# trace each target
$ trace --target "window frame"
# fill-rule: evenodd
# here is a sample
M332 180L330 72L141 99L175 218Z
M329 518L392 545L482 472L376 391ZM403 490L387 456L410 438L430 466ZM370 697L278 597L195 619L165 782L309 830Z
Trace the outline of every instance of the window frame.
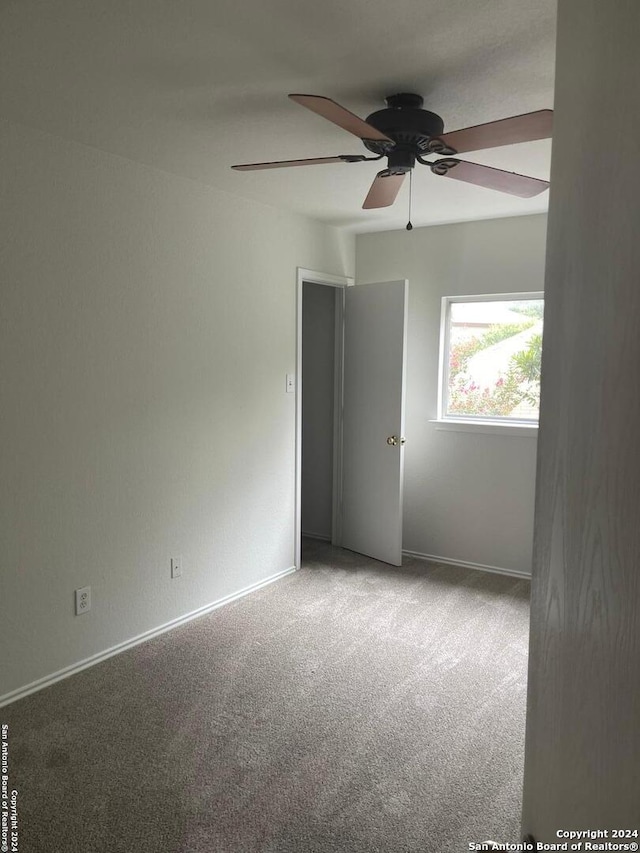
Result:
M544 300L544 291L518 292L445 296L441 298L440 340L439 347L437 416L434 422L439 429L451 429L457 431L468 431L537 436L539 419L511 419L499 416L487 417L460 415L453 416L445 414L448 402L449 374L450 317L452 304L469 302L510 301L521 301L539 299Z

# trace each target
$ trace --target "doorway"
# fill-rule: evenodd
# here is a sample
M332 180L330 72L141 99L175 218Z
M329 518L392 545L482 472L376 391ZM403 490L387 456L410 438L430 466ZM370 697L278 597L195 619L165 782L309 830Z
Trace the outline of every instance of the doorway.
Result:
M335 373L342 368L337 362L335 349L336 333L336 301L341 295L338 289L321 284L304 281L302 303L302 453L301 536L331 542L333 538L334 432L335 409L339 404L335 392Z
M407 280L376 282L350 287L352 280L298 270L296 389L296 500L295 533L296 567L300 567L301 540L302 532L328 539L335 544L396 566L402 564L402 507L404 451L404 397L406 366ZM307 336L306 379L303 375L303 334ZM303 522L303 452L305 468L304 527ZM329 532L329 493L331 497L331 527ZM303 429L309 444L303 451ZM307 418L314 422L303 423L303 404ZM305 298L310 308L305 311Z
M296 485L295 564L298 569L301 565L301 540L303 533L340 544L341 444L341 425L342 405L344 289L354 284L353 278L335 276L305 269L298 269L297 289L296 420Z

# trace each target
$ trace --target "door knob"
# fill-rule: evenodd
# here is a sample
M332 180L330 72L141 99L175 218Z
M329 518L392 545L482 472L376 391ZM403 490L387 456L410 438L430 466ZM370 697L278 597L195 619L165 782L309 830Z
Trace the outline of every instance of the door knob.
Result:
M398 436L392 435L387 438L387 445L393 446L404 445L407 440L403 437L399 438Z

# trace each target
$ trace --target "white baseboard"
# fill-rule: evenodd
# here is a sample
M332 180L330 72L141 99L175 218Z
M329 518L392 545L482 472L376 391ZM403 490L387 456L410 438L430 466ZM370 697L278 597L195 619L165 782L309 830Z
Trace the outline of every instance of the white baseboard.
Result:
M304 531L302 531L302 538L308 538L321 541L331 542L331 536L329 535L322 534Z
M49 675L43 677L25 686L10 692L0 697L0 707L5 706L53 684L159 635L169 631L192 620L205 615L222 606L258 590L296 571L296 567L291 567L253 584L155 628L134 637Z
M531 580L531 574L521 571L459 560L407 550L403 550L403 555L409 556L432 562L472 569L497 574L515 577L521 579Z

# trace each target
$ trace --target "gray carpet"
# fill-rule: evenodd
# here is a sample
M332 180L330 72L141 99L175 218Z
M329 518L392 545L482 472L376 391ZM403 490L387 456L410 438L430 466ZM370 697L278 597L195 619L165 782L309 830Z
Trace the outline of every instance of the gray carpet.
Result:
M408 559L401 570L320 543L306 543L304 569L245 598L57 684L0 711L0 722L10 723L12 784L19 790L22 853L370 853L446 853L468 850L469 841L518 841L524 732L528 608L528 582Z

